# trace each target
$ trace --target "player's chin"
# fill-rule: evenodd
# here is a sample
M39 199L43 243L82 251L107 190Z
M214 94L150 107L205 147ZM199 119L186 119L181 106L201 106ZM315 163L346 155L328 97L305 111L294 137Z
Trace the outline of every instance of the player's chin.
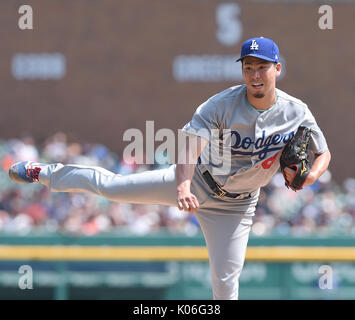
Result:
M254 97L260 99L261 99L265 97L265 94L261 93L257 93L253 94Z
M265 97L264 88L265 87L257 88L256 88L252 86L251 85L250 90L251 94L256 98L261 98Z

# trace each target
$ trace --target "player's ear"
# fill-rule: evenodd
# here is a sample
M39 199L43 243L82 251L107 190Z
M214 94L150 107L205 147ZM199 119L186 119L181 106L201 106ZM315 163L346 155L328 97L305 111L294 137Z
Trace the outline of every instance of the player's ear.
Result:
M276 63L275 66L276 73L276 77L280 76L282 68L282 67L281 63Z

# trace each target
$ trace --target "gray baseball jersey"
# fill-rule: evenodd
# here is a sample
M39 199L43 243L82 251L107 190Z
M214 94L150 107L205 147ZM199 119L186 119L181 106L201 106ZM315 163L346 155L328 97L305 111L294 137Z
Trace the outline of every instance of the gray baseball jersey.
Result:
M252 192L269 183L272 177L278 171L280 151L297 130L301 124L312 129L312 136L310 147L313 152L320 154L327 150L327 144L323 134L316 121L306 104L276 88L276 104L266 111L258 111L248 103L245 85L238 85L227 89L213 96L198 107L191 121L183 127L183 131L204 137L210 141L209 146L203 150L197 167L200 172L208 170L222 187L229 192L236 193ZM225 171L217 170L223 161L228 164ZM212 145L218 145L220 154L212 150Z

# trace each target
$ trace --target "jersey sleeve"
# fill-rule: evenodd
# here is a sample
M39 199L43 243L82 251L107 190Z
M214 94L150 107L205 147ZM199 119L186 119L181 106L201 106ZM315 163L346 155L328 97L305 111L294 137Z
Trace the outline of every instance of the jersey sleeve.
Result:
M187 123L182 129L183 132L200 136L210 141L212 136L218 131L220 127L220 123L217 106L211 99L210 99L200 105L196 110L190 122Z
M307 106L305 114L305 118L302 124L301 125L305 126L311 129L312 131L311 139L310 144L310 148L313 152L317 154L321 154L328 150L328 148L326 140L324 135L322 131L318 125L314 117L311 112Z

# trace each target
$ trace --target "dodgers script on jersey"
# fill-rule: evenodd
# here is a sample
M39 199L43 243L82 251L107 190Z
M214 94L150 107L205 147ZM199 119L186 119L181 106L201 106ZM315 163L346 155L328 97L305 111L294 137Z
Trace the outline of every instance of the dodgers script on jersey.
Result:
M303 125L312 129L312 136L310 147L313 152L320 154L327 150L327 144L323 134L316 121L306 104L276 88L276 104L266 111L259 111L249 104L246 95L246 85L240 85L232 87L213 96L198 107L191 121L184 126L182 130L188 133L201 136L209 140L209 146L202 151L197 168L202 172L208 170L222 187L229 192L238 193L252 192L267 184L279 168L279 157L284 146L293 136L299 126ZM218 146L219 152L212 152L213 145ZM221 164L224 169L220 170Z

